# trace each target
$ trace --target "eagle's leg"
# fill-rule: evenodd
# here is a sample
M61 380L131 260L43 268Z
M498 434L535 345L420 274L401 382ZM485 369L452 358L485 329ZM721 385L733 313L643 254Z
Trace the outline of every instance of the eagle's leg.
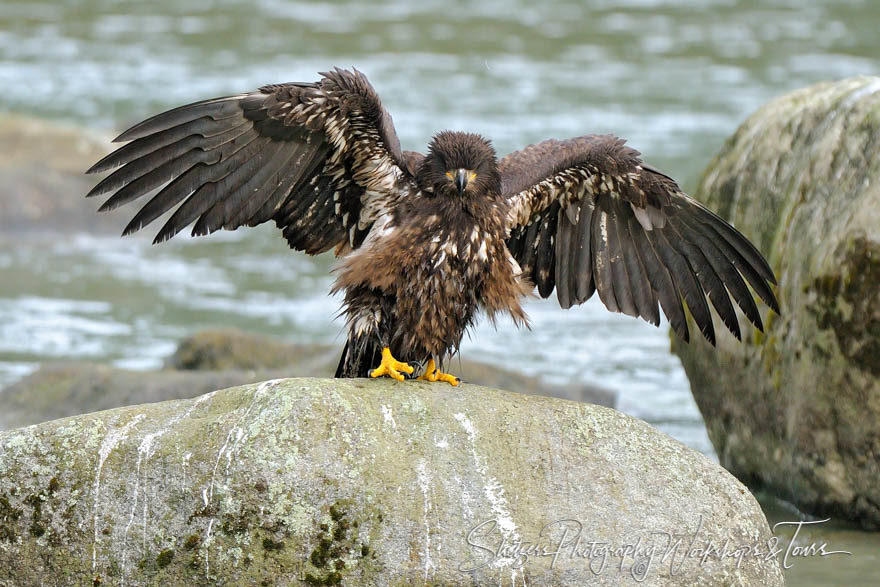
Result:
M376 368L371 371L370 376L374 378L386 375L402 382L405 378L401 371L412 375L414 368L407 363L398 361L393 357L389 348L386 345L382 350L382 357L381 364Z
M453 386L457 386L460 382L459 378L453 375L439 371L432 357L428 362L423 375L419 376L417 380L424 380L432 382L443 381L448 383Z

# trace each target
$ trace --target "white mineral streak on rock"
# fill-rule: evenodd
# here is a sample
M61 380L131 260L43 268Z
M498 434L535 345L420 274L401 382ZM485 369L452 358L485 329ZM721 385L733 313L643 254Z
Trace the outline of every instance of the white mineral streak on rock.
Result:
M241 423L247 419L252 409L257 401L265 392L269 388L275 385L279 380L271 380L263 382L259 385L255 392L251 402L228 433L225 441L217 455L211 478L210 484L207 492L206 505L213 502L214 492L217 470L222 457L226 454L227 460L227 465L225 473L226 480L228 481L229 469L232 458L245 435L244 431L241 427ZM231 447L229 446L231 441L233 441Z
M429 493L431 480L431 476L427 469L427 463L425 459L421 459L417 467L417 475L418 483L423 494L424 502L424 519L425 531L424 550L423 557L425 561L424 571L424 575L426 582L430 575L430 571L436 567L431 558L431 540L430 533L429 514L431 510L431 503Z
M101 475L104 464L115 447L127 437L131 429L145 418L145 414L138 414L137 416L120 428L112 429L105 436L99 449L98 462L93 489L94 499L93 509L94 509L93 527L94 533L94 539L92 551L92 569L95 570L97 566L97 549L99 541L99 525L100 511L98 507L98 503L100 495L100 487Z
M130 515L123 534L122 577L119 584L124 586L127 574L128 537L130 528L133 522L138 503L140 488L140 474L142 463L150 458L154 452L154 442L169 431L177 424L190 416L197 406L214 395L217 391L198 397L187 410L171 418L166 425L158 430L145 435L138 448L135 484ZM143 519L143 530L144 550L146 541L147 531L148 505L147 500L148 493L144 490ZM190 453L184 459L188 460Z
M213 540L212 533L212 528L215 520L212 518L209 522L207 530L206 537L204 541L205 565L205 573L206 579L210 579L210 563L209 561L210 545Z
M393 429L397 428L396 422L394 419L391 407L383 404L381 408L385 424L390 424Z
M217 455L211 477L209 488L202 491L206 509L213 501L216 476L220 461L225 454L227 458L227 463L224 480L224 487L228 482L231 463L239 445L246 435L241 424L247 420L253 407L266 391L282 380L277 379L262 382L255 391L251 402L228 433L224 443ZM206 538L204 543L206 578L209 578L210 565L209 556L212 528L215 520L210 518ZM230 441L233 441L230 448Z
M504 495L504 488L495 477L489 477L485 460L476 451L476 430L467 415L463 413L457 413L453 416L467 433L471 447L471 451L475 466L480 476L484 481L483 490L497 525L507 543L520 541L519 533L510 513L508 504ZM510 565L514 560L507 558L500 557L493 561L493 565L500 568Z
M473 521L474 515L471 505L473 500L465 485L463 484L462 480L459 476L455 475L453 479L455 486L459 488L462 506L464 507L466 516L468 520Z

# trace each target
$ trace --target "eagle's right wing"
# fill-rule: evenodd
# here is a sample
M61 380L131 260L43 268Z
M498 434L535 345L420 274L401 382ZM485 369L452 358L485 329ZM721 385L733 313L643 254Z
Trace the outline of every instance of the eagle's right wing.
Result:
M292 83L266 86L254 92L194 103L159 114L125 131L114 142L128 142L93 166L87 174L120 168L97 184L87 196L115 192L100 208L106 211L138 198L171 181L142 207L125 229L124 234L135 232L178 205L153 242L165 241L194 221L193 236L275 220L292 248L314 254L337 246L337 252L359 247L375 220L395 207L401 195L401 185L411 178L411 161L402 152L390 117L363 73L336 69L315 83Z
M734 227L682 192L674 180L642 162L638 152L613 135L589 135L561 141L547 140L510 154L499 162L503 193L510 203L508 249L545 298L555 289L562 308L585 302L596 290L607 308L659 324L658 300L672 327L684 340L688 340L688 329L681 301L685 301L703 335L714 345L715 335L706 295L730 331L739 339L740 329L728 291L755 327L762 329L762 320L747 284L778 314L779 306L770 286L776 282L773 272L759 251Z

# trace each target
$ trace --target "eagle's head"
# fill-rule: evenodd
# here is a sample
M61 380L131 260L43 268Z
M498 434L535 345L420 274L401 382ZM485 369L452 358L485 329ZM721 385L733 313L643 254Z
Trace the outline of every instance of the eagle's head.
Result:
M435 135L428 147L428 154L422 162L417 173L417 180L421 189L436 196L465 199L481 196L496 196L500 194L501 182L497 167L496 153L490 142L479 134L448 131L444 131Z

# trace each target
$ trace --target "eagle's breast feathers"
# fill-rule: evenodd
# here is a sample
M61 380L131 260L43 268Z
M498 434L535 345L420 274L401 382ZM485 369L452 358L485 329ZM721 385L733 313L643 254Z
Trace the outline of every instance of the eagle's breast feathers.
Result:
M523 279L506 246L505 237L506 205L480 206L480 214L476 215L462 202L444 203L439 196L419 192L411 197L409 204L396 214L390 214L377 224L362 246L340 259L335 270L334 292L365 288L386 293L395 299L395 320L407 341L404 346L418 348L420 344L433 355L442 356L451 349L457 348L463 334L481 309L491 317L502 311L509 312L517 322L525 322L526 318L519 301L532 286Z

